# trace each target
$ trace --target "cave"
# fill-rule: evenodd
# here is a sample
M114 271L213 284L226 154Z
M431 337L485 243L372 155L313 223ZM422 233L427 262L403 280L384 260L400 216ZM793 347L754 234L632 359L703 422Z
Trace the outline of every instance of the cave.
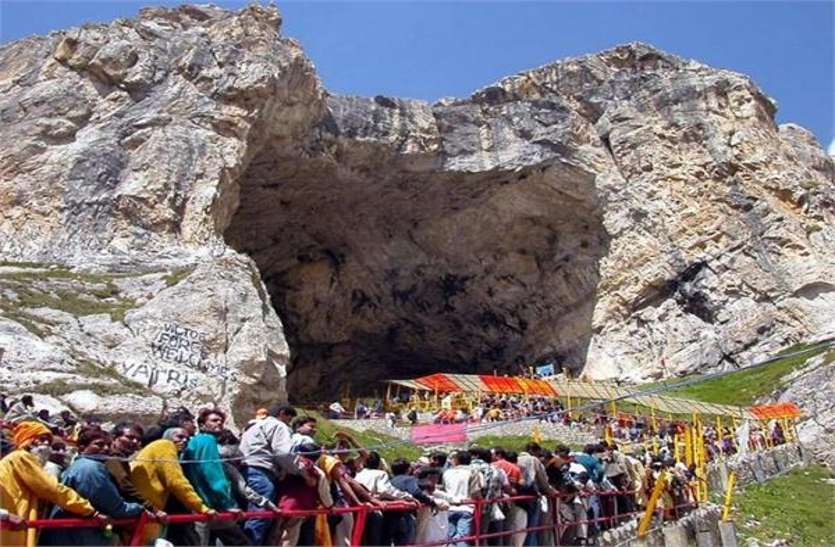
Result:
M382 394L384 379L408 378L439 372L474 373L519 373L540 362L555 359L563 367L578 370L583 366L592 331L592 317L599 278L599 263L609 244L594 191L595 174L555 158L514 170L456 171L445 166L441 157L406 155L391 146L342 138L337 144L268 142L253 155L239 181L239 205L223 236L232 247L254 258L284 328L291 354L287 380L288 398L298 404L335 397Z

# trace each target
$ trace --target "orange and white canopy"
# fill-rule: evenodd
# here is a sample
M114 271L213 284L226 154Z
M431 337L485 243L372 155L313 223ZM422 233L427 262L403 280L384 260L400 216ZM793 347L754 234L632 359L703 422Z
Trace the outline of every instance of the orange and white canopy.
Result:
M388 382L418 391L445 393L483 393L529 395L552 397L565 397L605 401L616 399L654 409L661 412L689 415L693 414L710 415L759 420L778 418L795 418L801 416L801 410L792 403L785 403L747 407L706 402L667 395L648 394L642 396L640 386L622 386L612 383L562 379L541 380L518 377L441 373L408 380L392 380Z
M508 377L488 375L476 375L438 373L411 380L393 380L389 383L423 391L436 391L440 393L457 392L532 395L552 397L560 396L556 388L549 381L519 377Z

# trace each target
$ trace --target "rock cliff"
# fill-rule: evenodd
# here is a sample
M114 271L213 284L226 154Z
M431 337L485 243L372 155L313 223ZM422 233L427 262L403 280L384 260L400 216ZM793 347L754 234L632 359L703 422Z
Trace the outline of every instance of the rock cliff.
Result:
M425 102L386 97L340 97L326 93L298 44L282 35L276 10L252 6L239 12L188 6L143 10L137 18L34 37L0 47L0 204L0 348L0 381L21 390L45 384L64 402L88 401L101 382L106 398L151 393L160 403L214 401L245 415L256 405L284 393L284 374L293 400L331 397L347 384L368 393L379 379L443 371L512 371L546 359L596 378L639 379L734 365L786 344L835 331L835 166L809 133L796 125L775 125L775 104L750 79L634 43L505 78L463 99Z

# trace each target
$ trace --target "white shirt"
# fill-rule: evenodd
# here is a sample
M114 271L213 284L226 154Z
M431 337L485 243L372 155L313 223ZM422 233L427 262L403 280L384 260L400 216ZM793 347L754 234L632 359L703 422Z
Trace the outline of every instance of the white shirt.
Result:
M387 472L383 470L378 470L365 468L356 474L355 480L361 484L373 494L385 499L396 500L410 499L412 497L407 493L402 491L394 487L391 483Z
M443 474L443 485L446 498L450 503L450 512L462 512L473 513L474 508L473 504L462 504L463 501L470 500L485 487L485 481L482 474L467 465L459 465L446 470Z
M315 440L310 436L297 433L293 433L291 439L291 443L293 451L298 447L305 444L316 444Z
M292 447L291 437L292 433L289 427L283 422L274 417L270 416L259 421L244 432L241 438L240 449L246 465L274 471L280 477L282 471L290 472L294 474L298 473L293 464ZM277 469L273 466L281 468Z

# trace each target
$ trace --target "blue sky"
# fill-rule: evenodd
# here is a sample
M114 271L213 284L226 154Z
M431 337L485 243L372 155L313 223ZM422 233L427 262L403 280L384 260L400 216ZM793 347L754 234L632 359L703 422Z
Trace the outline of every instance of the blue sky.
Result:
M284 18L284 33L300 40L328 89L336 93L364 95L380 94L433 100L446 96L463 96L502 77L561 58L591 53L628 41L643 41L670 52L750 75L778 104L778 122L796 122L813 131L824 147L835 141L835 115L833 111L833 54L835 14L832 1L600 2L278 2ZM0 37L4 43L33 33L41 34L91 21L106 21L135 14L142 5L178 2L0 0ZM218 4L238 9L246 2L214 1Z

